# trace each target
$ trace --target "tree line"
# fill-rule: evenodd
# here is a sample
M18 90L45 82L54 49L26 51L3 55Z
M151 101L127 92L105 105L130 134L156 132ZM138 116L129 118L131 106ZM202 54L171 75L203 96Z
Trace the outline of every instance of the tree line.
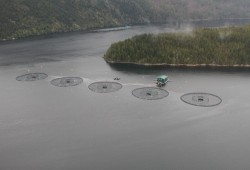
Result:
M38 35L59 32L64 32L86 30L100 28L122 26L129 25L153 23L167 23L173 21L183 21L201 19L241 18L250 18L250 1L246 0L220 0L212 0L208 1L200 0L0 0L0 39L5 39L20 38L34 35Z
M241 27L215 28L208 28L198 29L188 32L171 33L153 34L147 34L139 35L121 42L114 43L107 51L104 57L108 62L123 63L152 64L205 64L209 65L213 64L220 65L246 65L250 64L250 26L243 26Z

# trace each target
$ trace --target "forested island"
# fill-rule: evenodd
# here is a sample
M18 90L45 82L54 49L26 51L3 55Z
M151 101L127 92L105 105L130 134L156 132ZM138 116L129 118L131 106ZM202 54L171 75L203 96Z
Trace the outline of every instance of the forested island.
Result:
M250 26L242 26L240 27L210 28L197 29L192 31L185 32L165 33L156 35L152 34L147 34L139 35L121 42L114 43L107 51L104 57L107 62L112 63L130 63L142 65L152 65L187 66L250 66Z
M204 0L0 0L0 40L16 39L31 36L48 34L61 32L82 31L91 30L100 28L119 27L123 26L153 23L166 23L196 20L201 20L233 18L250 18L250 0L212 0L208 1Z

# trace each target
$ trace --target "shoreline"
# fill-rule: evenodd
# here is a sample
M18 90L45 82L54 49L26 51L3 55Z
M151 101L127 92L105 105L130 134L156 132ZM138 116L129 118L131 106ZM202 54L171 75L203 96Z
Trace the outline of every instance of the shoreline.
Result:
M115 65L132 65L136 66L153 67L178 67L195 68L213 68L213 67L220 68L250 68L250 64L238 64L230 65L212 64L173 64L161 63L153 64L149 63L145 63L127 62L121 62L109 61L105 60L108 64Z
M53 32L49 32L44 34L32 35L21 37L20 38L16 37L0 39L0 43L3 42L11 42L20 40L42 38L44 37L57 36L65 34L76 33L93 33L104 32L119 31L129 29L133 27L131 26L138 26L136 25L129 25L124 26L119 26L104 28L106 27L95 28L89 29L85 29L73 31L69 31Z
M70 33L77 33L81 32L83 33L102 32L107 32L124 30L129 29L134 26L149 25L167 25L172 23L173 22L179 23L177 22L184 23L195 23L193 24L200 22L207 22L226 21L230 21L235 20L239 21L244 20L250 20L250 17L246 17L248 18L233 18L207 19L192 19L180 21L177 20L173 21L158 22L142 23L133 23L126 25L120 25L108 27L99 27L84 29L75 30L71 31L63 31L53 32L43 33L35 35L30 35L21 37L17 37L5 38L0 39L0 42L3 42L20 40L39 37L44 37L54 35L58 35ZM249 23L242 24L242 23L239 25L244 25Z

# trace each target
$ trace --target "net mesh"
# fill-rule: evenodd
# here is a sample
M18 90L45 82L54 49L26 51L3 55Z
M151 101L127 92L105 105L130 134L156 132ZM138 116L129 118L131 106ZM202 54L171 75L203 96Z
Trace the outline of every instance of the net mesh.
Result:
M222 102L222 99L219 97L213 94L205 93L190 93L186 94L185 93L182 97L181 95L181 100L186 103L191 105L198 106L206 107L210 107L218 105Z
M145 87L143 88L139 88L132 91L132 93L135 97L146 100L157 100L162 99L168 96L169 94L166 90L158 88L152 87Z
M121 89L122 87L123 86L119 83L115 82L97 82L90 84L88 88L92 91L98 93L108 93L117 91Z
M51 81L51 84L58 87L65 87L76 86L82 83L83 81L83 79L79 77L64 77L62 78L58 78Z
M48 77L48 75L44 73L31 73L23 75L16 77L17 82L18 81L35 81L44 79Z

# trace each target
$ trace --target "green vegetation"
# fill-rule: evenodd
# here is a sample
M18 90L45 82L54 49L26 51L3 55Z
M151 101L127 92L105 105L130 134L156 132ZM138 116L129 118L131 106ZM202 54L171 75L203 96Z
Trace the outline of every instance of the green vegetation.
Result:
M0 0L0 39L10 39L59 32L64 32L84 30L139 24L154 23L163 23L187 20L206 19L237 18L250 18L250 1L248 0L194 0Z
M191 65L198 65L202 64L211 65L250 65L250 26L245 26L243 27L217 28L211 29L213 28L199 29L190 32L172 33L166 33L157 35L149 34L143 34L124 41L113 44L111 46L106 53L104 57L106 61L110 62L119 63L155 64L178 65L178 64Z
M129 0L0 0L0 39L9 39L25 37L34 35L38 35L59 32L64 32L84 30L109 27L121 26L129 24L138 24L145 23L143 16L143 12L137 4Z

